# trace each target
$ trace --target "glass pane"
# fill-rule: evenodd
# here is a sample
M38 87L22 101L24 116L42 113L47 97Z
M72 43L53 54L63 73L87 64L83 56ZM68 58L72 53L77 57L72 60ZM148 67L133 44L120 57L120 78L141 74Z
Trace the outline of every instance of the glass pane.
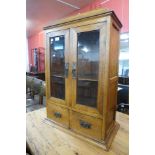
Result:
M50 40L50 61L51 78L51 96L62 99L65 99L65 81L64 76L65 56L64 54L65 46L64 44L65 40L64 36L58 36L54 37L51 37Z
M97 81L98 77L98 70L99 52L99 30L93 30L95 31L90 31L86 32L78 33L78 60L77 58L78 64L78 77L81 78L96 79Z
M80 104L92 107L96 107L97 99L97 95L98 81L94 81L78 80L77 93L77 103Z
M51 96L61 99L65 99L65 79L60 77L56 77L52 76L51 80L52 78L51 85Z
M78 33L78 38L77 57L77 103L93 107L97 107L97 95L98 81L99 61L99 30L93 30L95 31L90 31Z

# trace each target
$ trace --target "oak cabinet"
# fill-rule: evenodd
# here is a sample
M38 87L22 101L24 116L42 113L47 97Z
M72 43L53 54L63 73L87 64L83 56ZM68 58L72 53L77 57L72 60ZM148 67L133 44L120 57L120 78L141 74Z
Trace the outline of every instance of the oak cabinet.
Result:
M116 111L117 97L118 67L119 37L119 32L122 25L113 11L109 11L101 9L67 18L59 21L52 25L44 28L46 40L46 79L47 117L59 124L74 132L99 142L108 148L116 129L115 115Z

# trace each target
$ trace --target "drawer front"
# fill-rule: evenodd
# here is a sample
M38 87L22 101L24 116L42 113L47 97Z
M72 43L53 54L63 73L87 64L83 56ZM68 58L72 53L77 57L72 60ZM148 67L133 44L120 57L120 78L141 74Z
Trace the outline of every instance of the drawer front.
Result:
M54 104L48 104L47 107L47 117L58 123L63 126L68 127L69 127L69 113L68 109L64 108L61 107Z
M102 123L102 119L99 119L89 116L76 112L72 111L71 114L71 121L70 123L71 129L81 134L97 140L101 140L101 133Z

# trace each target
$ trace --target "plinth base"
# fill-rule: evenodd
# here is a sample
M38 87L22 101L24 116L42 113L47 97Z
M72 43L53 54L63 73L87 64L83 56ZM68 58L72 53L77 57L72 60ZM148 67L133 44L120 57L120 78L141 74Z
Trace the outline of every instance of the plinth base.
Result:
M99 141L95 140L79 134L80 133L77 133L71 130L67 129L63 127L51 120L47 118L46 118L42 121L45 123L53 127L61 130L67 133L72 135L73 136L81 139L88 142L89 143L99 147L102 148L107 151L109 150L115 136L120 126L116 121L109 133L104 142L103 140Z

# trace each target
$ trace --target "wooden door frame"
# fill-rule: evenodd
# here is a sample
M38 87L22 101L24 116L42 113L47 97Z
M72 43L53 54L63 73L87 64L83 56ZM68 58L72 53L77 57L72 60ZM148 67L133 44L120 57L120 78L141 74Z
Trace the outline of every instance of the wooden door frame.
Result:
M50 89L51 82L50 75L51 77L50 66L50 45L49 40L51 37L64 35L65 37L65 49L64 53L65 57L65 63L69 62L69 40L68 42L69 38L69 29L62 29L64 30L54 31L55 32L51 31L50 33L50 31L46 33L46 84L47 82L46 91L46 97L47 103L49 100L49 102L68 106L69 100L68 102L69 98L68 91L70 88L68 90L69 84L68 86L69 81L68 78L65 78L65 100L59 99L51 96L51 87Z
M72 79L72 109L76 111L78 111L89 114L94 114L98 117L102 118L103 112L103 83L104 63L103 63L105 59L103 59L103 55L104 56L106 51L105 47L106 29L106 21L105 21L101 23L97 23L89 25L80 26L72 28L71 27L70 33L70 37L71 41L70 48L72 52L71 51L70 58L70 64L74 63L74 61L77 65L77 33L79 32L83 32L95 30L100 30L100 35L99 40L100 38L99 47L99 70L98 87L97 105L97 107L96 109L94 108L83 105L77 104L76 101L76 95L77 77L76 79Z

